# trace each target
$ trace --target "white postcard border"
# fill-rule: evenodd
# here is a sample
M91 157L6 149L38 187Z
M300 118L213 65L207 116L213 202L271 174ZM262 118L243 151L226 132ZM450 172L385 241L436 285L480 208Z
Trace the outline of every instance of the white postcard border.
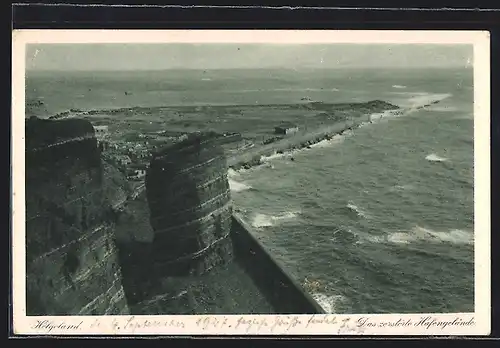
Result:
M411 31L287 30L70 30L14 30L12 38L12 154L13 222L12 226L13 284L13 325L15 334L56 335L278 335L486 335L490 332L491 322L490 237L491 231L490 210L490 37L487 31ZM261 43L284 44L355 43L374 44L378 43L407 44L470 44L474 46L474 153L475 313L392 314L314 315L280 315L126 316L65 316L27 317L25 306L26 291L25 270L25 196L24 129L25 95L24 84L26 44L33 43L168 43Z

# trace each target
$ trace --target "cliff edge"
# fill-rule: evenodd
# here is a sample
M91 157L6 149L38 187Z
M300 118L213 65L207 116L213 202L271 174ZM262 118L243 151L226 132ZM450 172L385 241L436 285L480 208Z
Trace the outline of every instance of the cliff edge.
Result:
M209 134L192 134L186 139L174 145L165 148L154 155L146 175L146 190L150 213L151 225L155 233L153 254L164 276L179 275L202 274L218 264L232 260L232 245L229 235L231 227L231 216L232 210L229 185L227 177L227 165L223 148L217 142L217 138Z
M32 117L26 121L26 267L27 315L79 315L128 314L129 310L121 282L121 273L114 241L114 220L111 205L103 191L103 167L93 127L88 121L78 119L51 121Z
M128 240L118 241L124 284L132 314L208 314L255 313L268 314L276 311L235 257L232 236L232 208L225 155L217 137L209 133L194 133L178 143L166 146L154 154L146 175L146 194L133 204L139 205L141 200L148 211L149 223L153 236L151 241ZM133 226L144 228L144 222L139 219Z

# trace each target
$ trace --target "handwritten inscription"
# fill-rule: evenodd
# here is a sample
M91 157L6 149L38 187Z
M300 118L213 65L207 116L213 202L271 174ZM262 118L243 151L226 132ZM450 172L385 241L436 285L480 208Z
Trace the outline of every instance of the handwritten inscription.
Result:
M383 328L387 327L391 328L398 327L423 327L427 329L435 328L444 329L450 326L466 327L467 326L474 326L475 324L474 318L472 317L465 319L458 317L451 320L442 320L429 316L421 317L420 316L419 320L415 320L399 318L398 320L385 321L383 320L375 321L368 317L362 317L357 320L357 326L361 328Z
M126 319L113 319L111 323L112 327L115 332L119 332L121 331L134 333L139 329L145 329L156 328L160 329L165 328L185 328L185 324L183 320L169 319L163 320L154 318L150 319L138 318L133 316Z
M400 333L406 332L410 333L421 332L442 332L453 327L458 328L476 327L475 317L469 315L455 316L448 315L442 316L400 316L392 315L388 316L330 315L297 315L263 316L252 316L148 316L98 317L75 320L35 320L30 328L36 333L58 333L79 334L88 333L129 334L145 332L164 333L174 332L181 333L223 333L254 334L262 333L279 334L316 332L335 335L360 334L367 334L381 332L387 333L392 329Z

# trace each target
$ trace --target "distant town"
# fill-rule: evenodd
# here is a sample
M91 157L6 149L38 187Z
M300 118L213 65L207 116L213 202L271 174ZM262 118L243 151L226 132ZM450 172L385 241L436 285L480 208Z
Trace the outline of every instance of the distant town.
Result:
M144 178L153 153L161 146L166 144L175 142L180 140L188 134L185 132L180 132L158 131L150 134L146 133L140 133L120 135L111 133L108 125L94 125L95 132L99 147L102 153L103 157L111 162L126 175L127 179L133 182L141 182ZM213 134L219 137L221 145L229 152L241 151L253 147L253 143L243 138L241 134L237 132L217 134ZM275 127L274 132L275 135L263 140L262 144L268 144L281 139L285 135L296 133L299 129L297 125L290 123L284 123Z

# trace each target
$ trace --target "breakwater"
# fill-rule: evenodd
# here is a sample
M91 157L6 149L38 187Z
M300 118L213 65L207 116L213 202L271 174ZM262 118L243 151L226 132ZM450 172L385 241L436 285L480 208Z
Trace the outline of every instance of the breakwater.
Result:
M276 141L272 143L255 146L250 149L241 152L228 158L228 163L229 167L235 170L243 168L247 169L254 166L262 164L262 157L271 156L278 153L283 153L305 148L325 140L331 140L334 136L343 134L343 132L351 130L371 120L371 114L367 114L355 118L333 123L315 130L308 131L303 134L292 135Z
M440 103L440 101L448 96L444 96L439 99L433 100L422 104L407 108L401 108L398 106L381 101L374 101L366 103L350 104L342 104L336 105L342 110L352 108L358 115L351 117L341 116L342 120L332 121L314 129L304 131L288 136L282 138L267 144L257 145L228 157L228 166L234 170L243 169L247 169L262 164L265 157L281 154L311 147L313 145L325 140L331 140L334 136L343 134L344 132L353 130L367 123L371 123L377 119L389 115L400 115L418 110L421 110ZM319 106L314 106L315 109L321 110L321 107L331 108L333 105L319 103ZM332 119L339 119L333 115Z
M284 268L282 268L274 258L261 244L254 236L251 231L251 227L238 215L234 214L232 218L232 231L231 235L236 255L238 261L273 305L274 310L278 313L282 314L305 313L325 313L325 311Z

